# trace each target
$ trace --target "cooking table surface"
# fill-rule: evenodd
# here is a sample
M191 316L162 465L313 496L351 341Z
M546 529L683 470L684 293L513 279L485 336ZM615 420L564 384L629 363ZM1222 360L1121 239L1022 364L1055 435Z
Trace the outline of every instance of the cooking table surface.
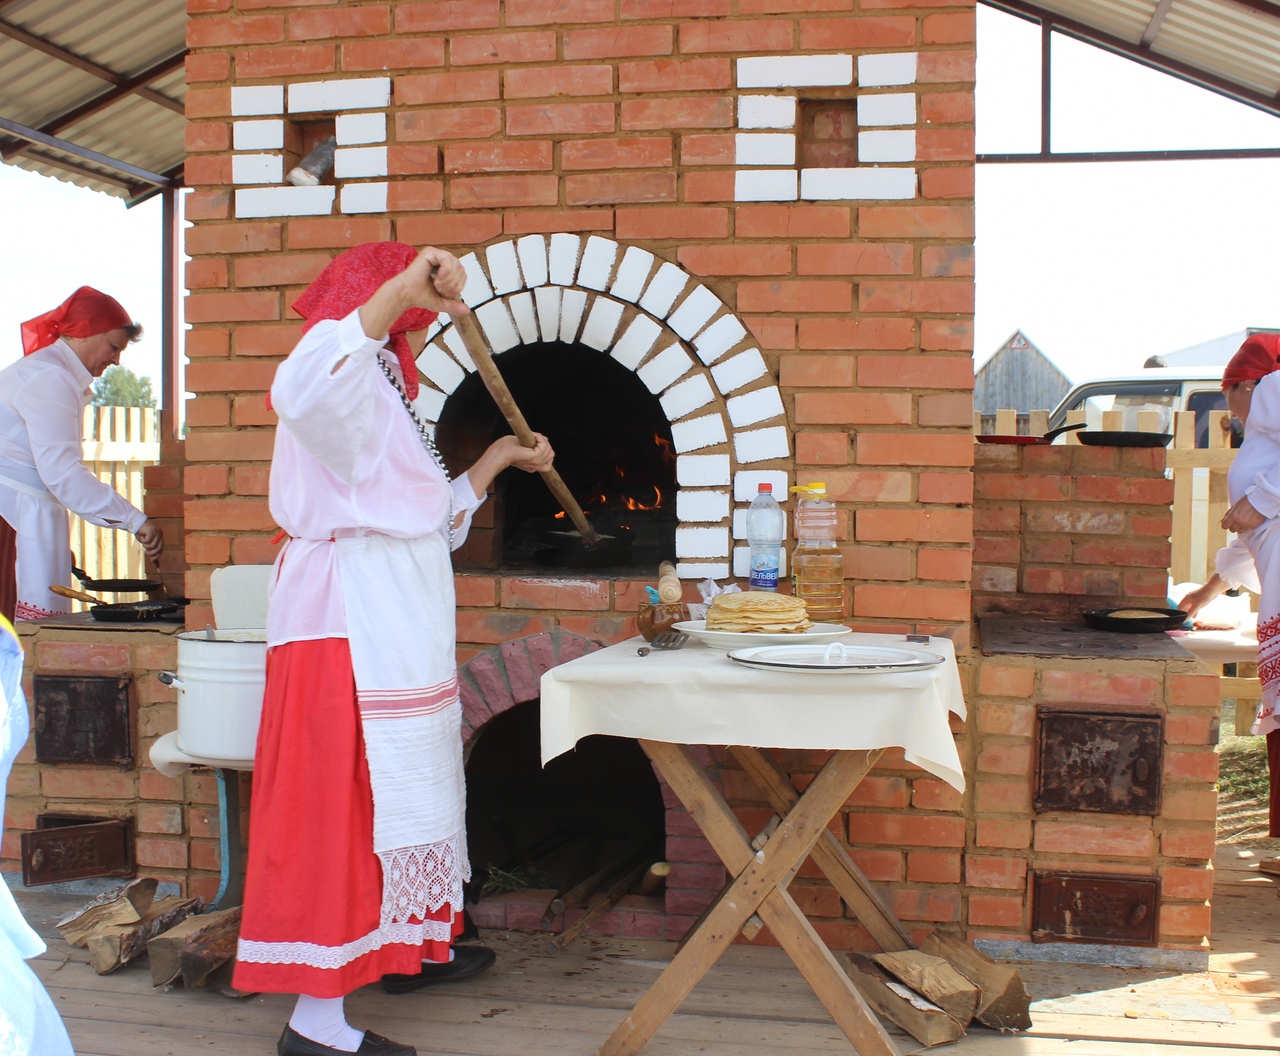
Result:
M584 736L603 734L677 743L813 749L902 748L908 760L962 790L965 782L947 714L965 717L965 705L953 645L948 639L935 637L926 644L909 643L904 635L854 633L837 640L845 644L924 650L943 657L943 663L917 671L803 672L750 668L730 660L722 647L711 647L693 638L680 650L654 650L644 657L636 654L644 642L639 636L546 671L541 680L542 754L544 763L570 749Z

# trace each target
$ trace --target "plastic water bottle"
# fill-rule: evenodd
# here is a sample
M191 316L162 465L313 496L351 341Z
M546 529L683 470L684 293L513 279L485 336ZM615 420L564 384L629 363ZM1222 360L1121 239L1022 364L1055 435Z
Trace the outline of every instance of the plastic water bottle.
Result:
M843 558L837 546L837 511L834 503L827 500L825 482L813 482L790 489L801 497L794 516L797 543L792 556L793 592L805 601L809 618L815 622L838 623L844 618L844 587Z
M761 591L776 591L779 571L781 546L785 533L785 514L772 494L772 483L759 483L757 496L750 505L747 516L747 535L750 551L749 589Z

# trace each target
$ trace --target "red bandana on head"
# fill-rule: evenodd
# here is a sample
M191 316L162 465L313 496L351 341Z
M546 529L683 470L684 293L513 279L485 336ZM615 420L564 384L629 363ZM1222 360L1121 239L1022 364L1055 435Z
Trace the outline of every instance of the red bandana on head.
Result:
M1224 370L1222 385L1223 391L1235 384L1245 381L1257 381L1280 368L1280 334L1254 334L1248 337L1231 359Z
M303 332L323 319L342 319L366 303L385 282L404 271L419 253L407 244L395 242L367 243L344 252L334 259L293 304L293 308L305 318ZM411 307L391 324L388 344L397 355L404 377L406 393L411 400L417 398L419 386L416 365L405 334L426 328L438 315L432 310Z
M89 337L115 329L132 325L132 318L115 299L88 286L82 286L58 307L21 324L21 336L24 356L50 345L61 337Z

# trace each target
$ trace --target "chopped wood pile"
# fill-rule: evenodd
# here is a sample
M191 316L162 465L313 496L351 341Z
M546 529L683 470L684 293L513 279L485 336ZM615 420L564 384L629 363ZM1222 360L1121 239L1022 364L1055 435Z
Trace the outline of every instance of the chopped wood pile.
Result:
M857 953L845 954L845 970L869 1006L927 1046L951 1043L964 1035L971 1020L1001 1030L1024 1030L1030 1027L1029 999L1017 970L994 961L960 937L936 931L927 936L919 949L883 953L870 956Z
M230 978L239 930L240 906L203 914L203 899L171 895L156 899L157 879L143 876L103 894L54 923L57 930L71 946L88 949L92 969L99 975L111 973L147 953L154 986L168 988L180 980L188 988L208 986L230 996L245 996L231 987Z

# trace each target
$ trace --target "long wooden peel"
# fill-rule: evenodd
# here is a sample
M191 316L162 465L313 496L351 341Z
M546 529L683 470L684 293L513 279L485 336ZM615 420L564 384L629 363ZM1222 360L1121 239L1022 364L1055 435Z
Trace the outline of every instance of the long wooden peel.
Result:
M490 394L521 444L529 448L536 447L536 439L494 362L486 342L472 314L453 317L454 326L460 334L482 380ZM581 535L586 549L594 549L602 544L601 536L589 523L580 507L553 466L539 472L550 490Z

